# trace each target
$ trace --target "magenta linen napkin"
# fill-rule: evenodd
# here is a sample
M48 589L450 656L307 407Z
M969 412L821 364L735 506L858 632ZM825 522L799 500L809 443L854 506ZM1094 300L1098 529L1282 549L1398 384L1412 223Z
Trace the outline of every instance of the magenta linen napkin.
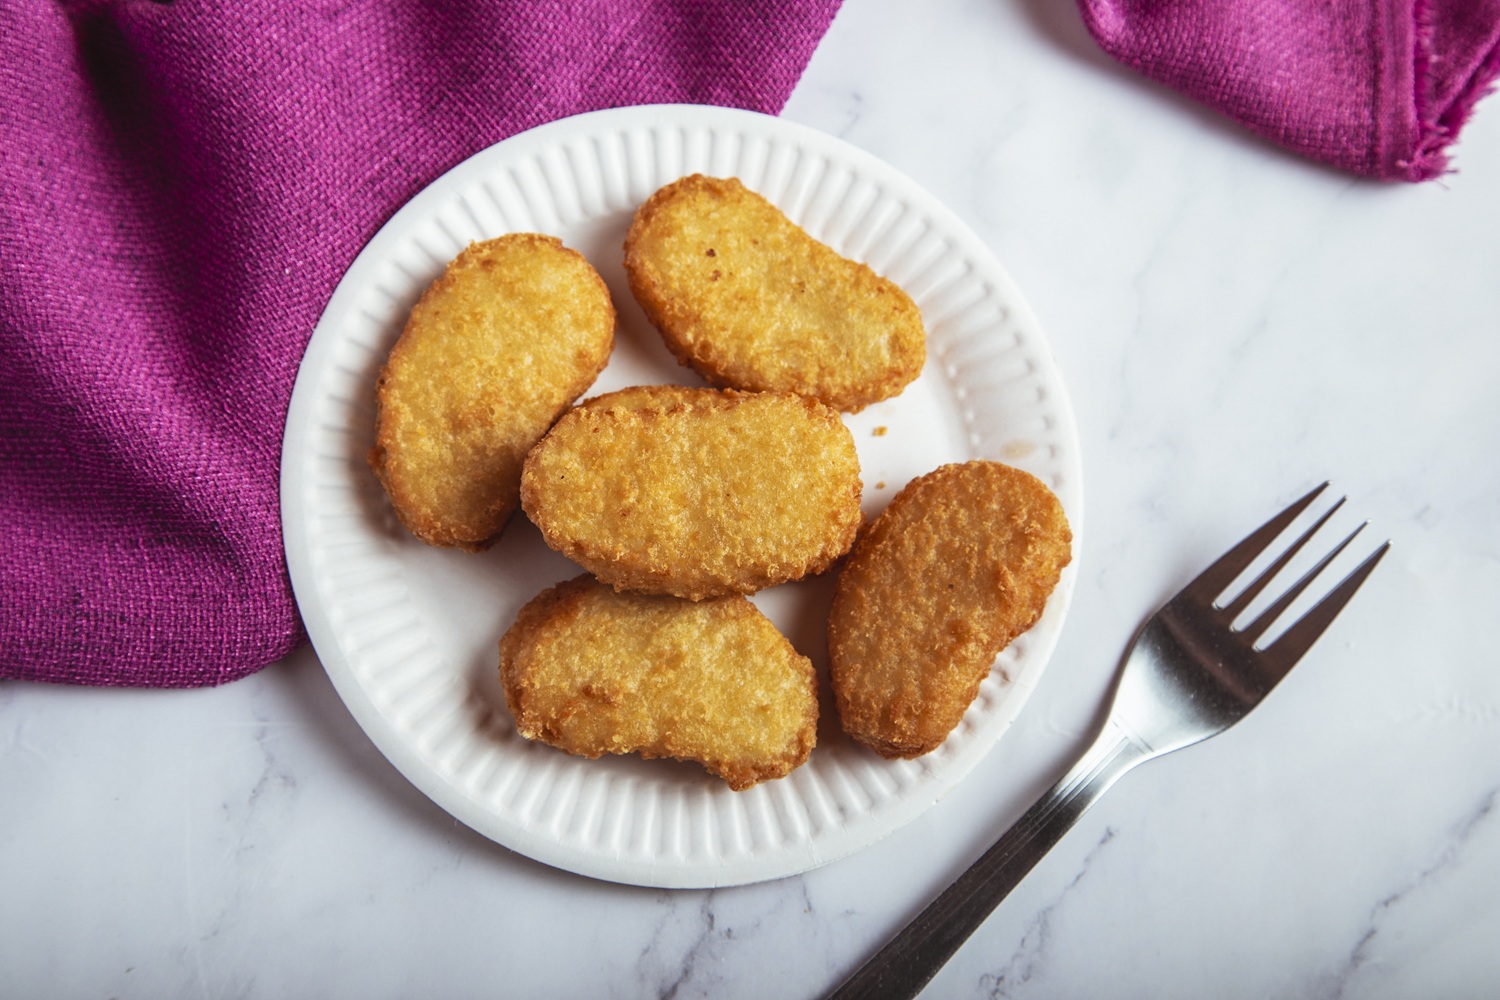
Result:
M1500 0L1079 0L1084 19L1101 47L1125 65L1219 110L1254 131L1301 154L1351 172L1380 179L1421 181L1448 171L1448 149L1476 103L1500 73Z
M108 0L0 0L0 677L108 685L193 686L239 678L286 654L303 639L283 557L278 504L279 451L290 393L303 349L341 272L391 213L449 166L510 134L576 112L628 104L691 101L778 112L836 11L838 0L454 0L361 4L341 0Z

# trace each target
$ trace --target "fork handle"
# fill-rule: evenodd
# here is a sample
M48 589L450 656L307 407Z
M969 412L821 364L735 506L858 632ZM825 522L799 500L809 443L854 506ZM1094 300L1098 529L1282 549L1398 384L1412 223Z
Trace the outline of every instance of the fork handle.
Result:
M886 1000L915 997L1006 896L1077 821L1084 811L1124 773L1152 755L1111 723L1107 725L1075 765L947 889L833 993L827 1000Z

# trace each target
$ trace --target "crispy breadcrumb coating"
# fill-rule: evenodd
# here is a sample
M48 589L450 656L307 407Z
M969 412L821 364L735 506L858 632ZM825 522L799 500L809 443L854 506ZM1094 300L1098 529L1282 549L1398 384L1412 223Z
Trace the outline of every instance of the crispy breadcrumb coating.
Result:
M611 355L616 316L606 285L585 259L550 236L514 234L467 247L420 297L378 380L376 440L367 460L386 490L398 518L415 536L431 544L480 551L493 542L516 507L523 457L555 420L593 382Z
M806 761L815 743L818 706L815 669L746 598L738 595L699 602L617 592L584 575L543 592L525 605L501 642L501 682L521 735L591 759L606 753L695 760L738 791L786 774Z
M653 384L631 386L588 398L579 402L576 406L598 409L616 408L637 409L661 409L679 405L690 405L695 402L702 402L712 406L722 396L718 390L674 384Z
M830 673L842 726L849 735L887 758L910 758L933 751L959 723L1000 651L1036 622L1071 555L1071 530L1056 496L1035 476L996 462L973 461L942 467L907 484L855 544L836 583L829 624Z
M697 599L731 593L746 593L822 571L849 549L860 526L861 480L853 437L836 412L814 400L792 394L666 387L628 390L629 396L588 402L565 415L526 458L520 501L548 544L617 588Z
M812 396L839 410L854 411L896 394L919 375L924 363L926 335L919 309L899 286L812 238L766 199L746 189L740 181L692 175L661 188L639 208L625 241L625 267L631 291L676 357L715 385L751 390L782 390Z

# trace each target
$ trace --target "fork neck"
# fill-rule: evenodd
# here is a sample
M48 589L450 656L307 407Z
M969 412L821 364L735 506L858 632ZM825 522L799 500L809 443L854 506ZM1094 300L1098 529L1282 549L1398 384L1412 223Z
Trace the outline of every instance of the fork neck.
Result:
M1009 830L890 943L846 981L828 1000L893 1000L915 997L1001 900L1023 879L1099 796L1123 773L1153 754L1111 721L1107 721L1091 746L1056 784L1036 801Z
M1113 785L1118 778L1138 764L1159 754L1122 728L1113 718L1106 720L1094 740L1069 770L1055 784L1048 795L1075 818L1088 808L1093 802Z

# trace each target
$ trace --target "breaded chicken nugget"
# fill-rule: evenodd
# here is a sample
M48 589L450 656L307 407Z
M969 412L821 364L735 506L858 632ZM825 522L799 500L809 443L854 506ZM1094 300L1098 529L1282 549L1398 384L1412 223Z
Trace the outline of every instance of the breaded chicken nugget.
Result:
M896 395L921 372L925 359L925 332L920 312L902 288L808 236L775 206L736 180L692 175L661 188L637 211L625 243L625 268L632 293L678 359L715 385L751 390L782 390L812 396L839 410L856 411L873 402Z
M583 257L549 236L515 234L468 246L418 300L378 379L376 440L368 459L401 522L417 537L431 544L480 551L492 543L517 505L521 465L525 454L603 369L612 349L616 315L605 283Z
M616 588L698 599L730 593L746 593L822 571L850 548L861 522L859 465L853 438L836 412L816 401L789 393L757 393L673 387L665 395L677 401L665 406L582 405L565 415L527 457L522 475L521 503L547 543Z
M501 641L501 681L520 734L584 757L637 752L646 758L667 757L698 762L738 791L786 774L806 761L815 743L818 706L815 669L750 601L739 595L694 603L676 598L617 592L584 575L543 592L524 607Z
M960 721L1001 649L1034 624L1071 556L1071 531L1056 495L1032 475L992 461L973 461L942 467L909 483L861 536L842 569L835 588L828 633L831 677L841 724L849 735L887 758L911 758L934 750Z
M705 402L712 406L720 397L719 391L701 387L692 387L673 384L653 384L632 386L584 399L576 406L593 408L660 409L680 405L690 405L695 402Z

